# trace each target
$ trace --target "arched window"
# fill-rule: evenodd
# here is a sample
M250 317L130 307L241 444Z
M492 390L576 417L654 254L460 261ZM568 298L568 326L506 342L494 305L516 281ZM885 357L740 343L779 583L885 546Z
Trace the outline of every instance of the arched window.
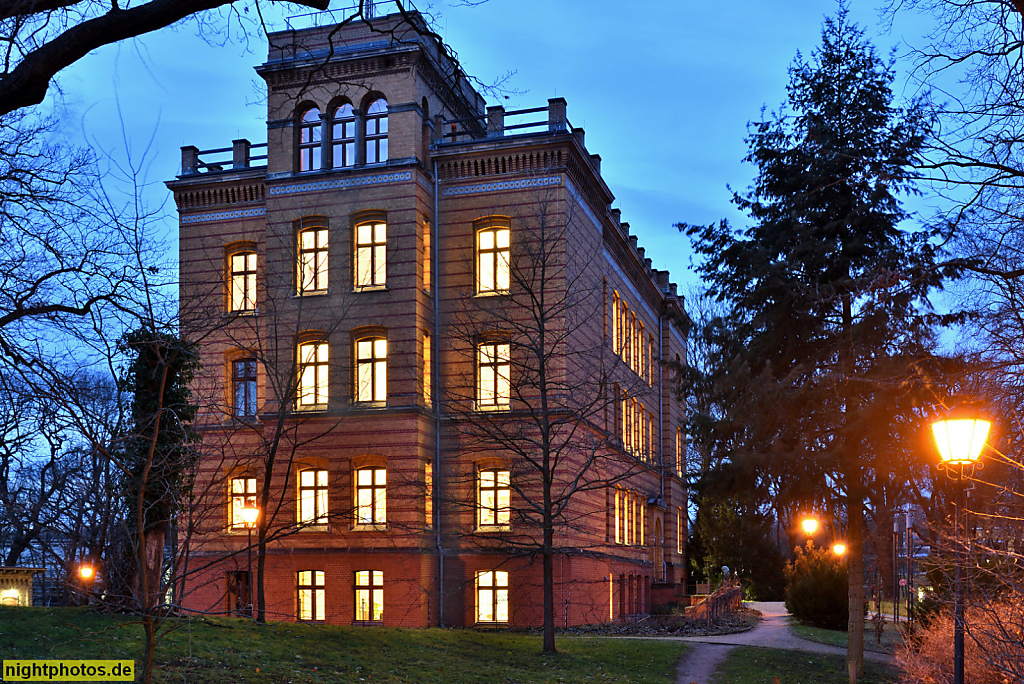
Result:
M229 292L228 305L229 311L253 311L256 307L257 256L255 252L249 251L241 251L229 255Z
M352 105L346 102L335 109L332 116L332 162L333 168L352 167L355 163L355 133L356 123Z
M477 294L485 294L508 293L510 288L510 228L506 225L493 225L482 228L477 231L476 249L477 255Z
M385 162L388 158L388 125L387 102L382 98L371 103L367 110L366 117L366 163L371 164Z
M319 109L314 106L304 111L300 119L299 130L299 171L305 171L321 169L321 122Z

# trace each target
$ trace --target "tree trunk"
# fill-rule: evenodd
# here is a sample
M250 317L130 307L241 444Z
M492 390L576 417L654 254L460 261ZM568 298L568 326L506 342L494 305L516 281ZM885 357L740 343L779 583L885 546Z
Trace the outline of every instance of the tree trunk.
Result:
M555 636L553 571L553 526L550 521L546 521L544 532L543 567L543 653L556 653Z
M257 607L256 622L263 625L266 621L266 600L264 588L265 584L266 536L266 529L264 524L261 519L259 526L257 562ZM250 594L252 590L252 578L250 578Z
M863 675L864 654L864 562L863 558L864 536L864 518L863 499L859 482L849 486L850 493L847 505L849 520L848 561L848 605L849 609L848 628L847 667L850 684L856 684L857 678Z

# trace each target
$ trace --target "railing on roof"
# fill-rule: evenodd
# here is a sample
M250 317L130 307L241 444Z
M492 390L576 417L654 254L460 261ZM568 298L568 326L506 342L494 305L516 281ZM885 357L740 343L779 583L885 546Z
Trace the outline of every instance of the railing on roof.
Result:
M508 136L510 131L517 131L511 135L528 135L540 132L574 132L573 128L566 116L566 101L562 98L551 98L547 106L506 111L503 106L488 107L486 114L457 119L444 119L439 116L435 118L435 144L456 143ZM543 112L547 113L546 117L532 116Z
M232 147L201 150L193 146L185 146L181 148L182 155L181 172L182 176L199 174L205 172L218 172L226 169L237 170L251 168L254 161L267 160L267 154L253 155L252 150L267 149L267 143L252 144L246 139L234 140ZM203 158L211 155L217 156L217 159ZM220 156L227 157L221 160Z
M339 7L332 6L326 10L293 15L286 18L285 22L288 30L297 30L322 27L341 23L358 16L362 10L362 17L369 19L400 13L397 0L363 0L362 2L354 1ZM401 7L407 13L419 12L411 0L401 0Z

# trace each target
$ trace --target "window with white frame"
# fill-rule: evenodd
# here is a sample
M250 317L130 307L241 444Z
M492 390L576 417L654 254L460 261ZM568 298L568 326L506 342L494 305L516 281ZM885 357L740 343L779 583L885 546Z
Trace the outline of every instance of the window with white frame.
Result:
M511 398L510 371L510 344L498 342L485 342L478 345L477 392L477 409L482 410L503 410L510 408Z
M355 401L360 402L385 402L387 398L387 339L378 337L360 339L356 341L356 392Z
M256 307L257 256L254 251L232 253L229 257L229 294L228 301L229 311L253 311Z
M328 373L329 369L328 360L328 344L324 342L308 342L299 344L298 353L298 373L297 408L306 410L324 408L328 400Z
M371 103L367 110L365 117L365 126L366 164L384 163L388 158L388 104L385 99L381 98Z
M355 620L359 622L381 622L383 618L383 597L384 593L383 582L383 571L373 570L364 570L355 572Z
M325 579L323 571L311 570L297 572L297 618L301 621L322 622L325 618Z
M363 525L382 525L386 523L386 469L379 467L367 467L356 470L356 485L355 489L356 507L356 524Z
M298 235L298 247L299 251L298 266L298 293L303 294L321 293L328 291L328 228L320 226L307 228L300 231Z
M383 287L386 283L386 225L383 221L361 223L356 226L355 269L355 285L356 289Z
M352 105L347 102L335 108L332 118L332 164L335 169L355 166L356 122Z
M477 607L476 618L477 623L507 623L509 619L509 599L508 595L509 581L509 573L505 571L494 570L476 572Z
M510 471L502 469L485 469L478 472L478 527L483 528L493 528L508 527L510 520L510 499L511 495L510 478Z
M319 108L311 107L304 111L300 118L299 125L299 171L305 171L317 170L321 168L321 120Z
M300 525L326 525L328 521L328 471L321 469L306 469L298 472L298 521Z
M477 257L477 293L484 294L508 293L510 287L510 228L506 226L492 226L478 230L476 247Z
M242 515L242 509L247 506L256 507L256 477L235 477L230 480L229 526L233 530L243 530L247 527Z

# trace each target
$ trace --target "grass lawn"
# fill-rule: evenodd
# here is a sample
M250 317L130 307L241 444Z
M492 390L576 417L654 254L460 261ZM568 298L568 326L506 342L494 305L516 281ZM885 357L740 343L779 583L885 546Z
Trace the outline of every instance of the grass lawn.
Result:
M891 622L885 622L880 647L876 639L875 632L871 621L867 619L865 623L864 642L865 651L884 653L892 653L903 641L901 631ZM791 628L796 635L807 640L839 647L846 648L847 644L847 632L824 629L802 624L792 619L790 623Z
M675 667L686 646L678 642L558 637L558 655L541 655L539 636L469 630L413 630L279 623L261 626L245 620L221 618L182 619L157 648L158 681L197 684L238 682L309 683L521 684L619 683L660 684L675 682ZM142 627L126 618L93 614L77 608L0 608L0 651L3 659L132 659L141 664L143 646Z
M845 658L841 655L831 655L745 646L732 649L712 680L712 684L772 684L773 678L778 677L781 684L834 684L847 681ZM858 684L890 684L896 681L895 671L885 665L866 661L864 676Z

